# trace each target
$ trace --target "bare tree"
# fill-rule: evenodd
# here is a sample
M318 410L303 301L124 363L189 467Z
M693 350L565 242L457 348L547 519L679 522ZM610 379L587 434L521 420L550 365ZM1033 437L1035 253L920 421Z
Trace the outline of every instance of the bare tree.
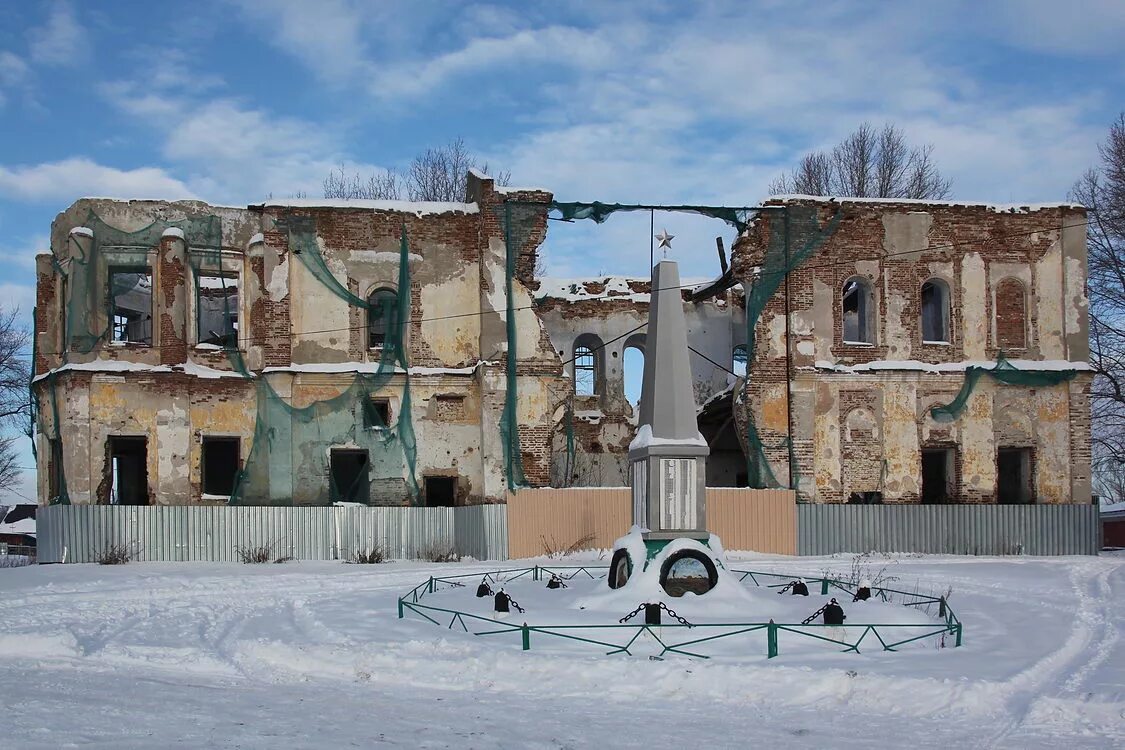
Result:
M1099 491L1112 501L1125 501L1125 392L1125 111L1111 126L1106 142L1099 146L1101 165L1087 171L1071 191L1071 198L1085 205L1088 210L1087 237L1091 362L1096 374L1091 391L1092 439L1095 480Z
M364 177L357 173L349 173L343 165L329 175L323 183L325 198L396 200L404 197L416 201L460 201L465 199L465 175L472 168L488 174L488 163L481 164L466 146L462 138L456 138L446 145L429 149L415 157L404 173L393 170ZM510 181L510 172L501 172L493 177L498 185L507 185Z
M931 145L917 147L909 145L903 132L889 122L879 130L864 122L861 126L829 151L816 151L804 156L794 170L775 179L768 188L771 194L798 194L893 198L944 199L950 194L950 181L942 175L933 162Z
M18 322L19 309L4 310L0 307L0 426L5 434L0 440L0 487L7 488L17 486L20 472L16 450L16 438L10 434L15 431L26 432L30 423L31 407L29 392L29 364L26 358L31 334Z

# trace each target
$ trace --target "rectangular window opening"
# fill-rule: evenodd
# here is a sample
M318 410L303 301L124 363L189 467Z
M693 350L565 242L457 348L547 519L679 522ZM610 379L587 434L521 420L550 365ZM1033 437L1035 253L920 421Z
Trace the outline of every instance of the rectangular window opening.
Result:
M391 414L389 400L385 398L371 398L364 402L363 411L364 425L365 429L385 429L391 427Z
M106 490L105 502L116 505L150 505L147 466L147 441L146 437L128 436L110 436L107 441L104 486Z
M220 496L229 498L233 493L240 465L240 440L236 437L204 437L202 441L201 471L202 475L202 494L210 496Z
M1001 504L1026 504L1034 502L1032 478L1033 458L1033 450L1029 448L998 448L997 453L997 502Z
M110 270L110 313L112 341L152 346L153 326L152 322L153 310L152 306L153 294L151 268L115 268Z
M433 475L424 477L425 504L430 507L454 507L456 499L456 478L451 476L440 476Z
M923 504L945 504L955 502L955 479L956 463L955 450L948 448L937 448L935 449L922 449L921 454L922 483L921 500Z
M370 504L370 485L368 451L360 449L333 448L330 455L330 495L333 502L344 502Z
M236 346L238 337L240 293L238 275L233 273L202 272L198 273L197 320L198 344L208 344L227 348Z

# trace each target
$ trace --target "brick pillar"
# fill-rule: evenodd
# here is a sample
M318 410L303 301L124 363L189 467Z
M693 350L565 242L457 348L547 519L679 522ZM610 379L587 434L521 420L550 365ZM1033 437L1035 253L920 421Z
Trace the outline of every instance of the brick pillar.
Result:
M159 346L160 364L165 365L184 364L187 359L186 327L188 306L188 295L193 291L187 279L186 260L186 244L182 234L166 233L160 240L156 273L156 281L159 291L154 298L154 313L157 317L159 337L154 343Z

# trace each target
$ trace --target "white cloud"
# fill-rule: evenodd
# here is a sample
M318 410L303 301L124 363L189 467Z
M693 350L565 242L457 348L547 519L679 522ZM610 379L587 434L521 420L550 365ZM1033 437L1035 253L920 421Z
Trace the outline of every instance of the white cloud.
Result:
M343 0L322 0L312 3L301 0L232 0L256 28L268 27L267 36L283 50L299 59L323 79L337 84L346 82L362 71L368 69L367 46L363 38L363 30L372 17L385 16L388 9L379 4L360 4Z
M30 323L31 312L36 305L36 290L34 284L26 285L7 282L0 282L0 308L7 310L18 308L22 317L26 317Z
M27 201L67 202L83 196L126 198L147 198L180 199L196 197L183 181L166 173L163 169L155 167L142 167L134 169L123 169L102 165L84 157L73 157L59 161L9 167L0 165L0 194Z
M37 62L54 65L65 65L74 63L85 57L89 39L75 17L73 8L67 2L56 2L52 8L45 25L31 30L28 34L29 47L31 58Z
M0 50L0 108L7 102L7 93L23 85L28 78L29 68L22 59L10 51Z
M50 240L46 234L34 235L29 241L15 244L0 244L0 262L9 269L15 269L21 272L31 271L35 266L35 256L40 253L49 252Z

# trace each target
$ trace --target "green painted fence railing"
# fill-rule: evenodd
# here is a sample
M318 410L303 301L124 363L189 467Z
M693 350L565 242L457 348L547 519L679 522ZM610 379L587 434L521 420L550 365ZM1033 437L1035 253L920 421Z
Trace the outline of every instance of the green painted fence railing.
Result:
M921 594L884 587L872 587L872 595L890 603L899 595L904 606L938 606L940 622L931 624L871 624L853 627L861 629L855 641L832 637L843 630L835 625L763 622L697 624L672 623L653 626L643 624L535 625L500 622L484 615L423 603L424 598L439 592L443 587L462 586L461 579L483 577L485 581L499 582L498 577L504 574L503 584L526 577L539 581L546 574L555 574L568 579L583 575L593 580L603 579L608 572L607 566L536 566L528 568L513 568L429 578L397 599L398 617L403 619L409 611L436 625L482 636L518 633L525 652L541 636L566 640L608 648L607 655L622 653L632 655L631 649L640 637L646 633L662 647L659 657L671 653L701 658L711 657L687 648L765 630L767 638L767 658L773 658L779 655L780 634L784 633L843 646L843 652L859 653L861 645L872 635L884 651L895 651L898 647L930 637L952 636L955 648L962 645L963 626L944 597ZM780 589L795 578L794 574L731 570L735 574L759 587ZM803 576L806 582L820 584L823 596L835 589L854 597L855 590L836 578ZM897 640L886 636L893 630L910 632L910 637ZM700 633L698 637L679 640L689 632ZM784 579L784 583L761 583L771 578ZM609 640L619 632L626 640ZM484 628L475 631L471 625Z

